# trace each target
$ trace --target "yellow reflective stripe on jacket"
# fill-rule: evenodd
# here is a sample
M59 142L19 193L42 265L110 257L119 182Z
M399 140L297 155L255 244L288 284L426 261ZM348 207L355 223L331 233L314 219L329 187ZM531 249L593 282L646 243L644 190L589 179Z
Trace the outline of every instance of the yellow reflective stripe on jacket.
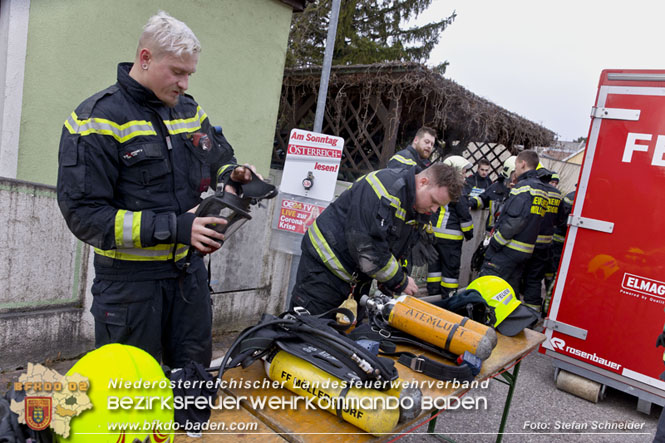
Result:
M218 169L217 174L218 179L227 169L232 168L236 165L228 164L226 165L224 165Z
M536 242L538 244L549 244L551 243L553 239L553 235L538 235Z
M553 236L553 240L554 242L563 243L565 240L565 236L560 235L558 234L554 234Z
M435 237L437 238L455 240L463 240L464 238L462 231L456 230L437 228L433 228Z
M330 247L317 225L316 220L308 230L307 232L310 240L324 264L335 275L339 278L349 283L353 282L353 277L343 266Z
M199 105L197 108L196 114L192 117L184 119L166 120L164 122L170 134L172 135L195 132L201 128L203 122L207 117L207 115Z
M380 282L385 282L390 280L396 275L399 268L399 264L395 257L391 256L387 264L375 274L367 274L374 278Z
M564 202L570 205L571 205L575 202L572 200L567 196L564 197Z
M534 188L530 186L525 186L511 190L510 195L517 195L528 192L529 193L534 196L538 196L544 198L549 199L548 195L546 191Z
M474 227L473 222L474 221L467 221L469 222L464 222L460 224L463 232L467 232L473 230Z
M534 247L535 249L535 244L530 244L512 239L508 240L503 237L498 230L493 237L500 245L505 246L511 249L529 254L533 253Z
M463 240L463 234L461 230L445 229L449 216L449 212L447 210L447 206L442 206L435 226L433 228L434 234L436 238L455 240Z
M472 200L476 201L478 210L479 209L484 209L484 206L483 201L480 197L476 195L477 196L472 196L471 199Z
M404 221L406 216L406 212L401 206L401 201L396 197L388 193L384 186L381 182L376 176L376 171L368 174L365 178L380 199L383 197L389 200L391 203L390 205L396 209L395 213L396 217Z
M142 212L135 212L124 210L119 210L116 212L115 223L115 242L117 248L127 248L132 247L137 248L141 248L141 241L140 236Z
M389 159L389 161L395 160L401 163L412 166L412 165L416 165L416 162L401 155L396 154Z
M127 122L121 125L106 119L98 118L91 118L83 120L79 120L76 113L72 112L71 116L63 123L71 134L78 134L82 136L93 134L110 135L119 142L124 143L133 138L144 135L158 135L153 127L151 122L144 120L135 120Z
M94 247L95 253L107 257L120 260L135 261L167 261L173 259L173 254L174 244L161 244L152 247L134 248L123 248L108 250L102 250ZM179 244L177 246L175 261L178 261L186 257L189 249L189 245Z

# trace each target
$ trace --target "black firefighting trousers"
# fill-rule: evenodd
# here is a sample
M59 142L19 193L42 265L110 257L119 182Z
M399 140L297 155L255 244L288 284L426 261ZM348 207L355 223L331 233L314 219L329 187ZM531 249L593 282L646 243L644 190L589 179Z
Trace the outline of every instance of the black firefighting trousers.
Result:
M207 368L210 364L212 353L212 309L206 269L202 259L194 258L188 270L179 277L156 280L136 281L118 281L95 278L92 288L93 300L91 312L95 320L95 346L99 347L111 343L119 343L135 346L148 352L158 361L172 368L184 367L192 359Z

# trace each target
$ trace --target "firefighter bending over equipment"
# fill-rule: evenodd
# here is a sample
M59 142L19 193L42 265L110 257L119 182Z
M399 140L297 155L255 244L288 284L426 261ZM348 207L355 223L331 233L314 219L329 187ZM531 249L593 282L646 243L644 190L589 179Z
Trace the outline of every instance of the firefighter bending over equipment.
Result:
M404 149L394 154L389 160L387 166L389 168L401 169L408 168L415 166L417 173L428 167L432 163L428 160L433 152L436 136L436 131L430 127L423 126L417 131L412 143Z
M518 155L515 162L515 175L517 179L517 183L511 191L497 222L495 230L485 254L485 259L480 271L479 276L495 275L504 279L513 287L515 294L519 294L521 274L524 264L533 252L543 218L548 208L549 199L545 186L537 176L536 168L539 162L537 152L530 150L525 150Z
M161 11L144 26L133 63L119 63L117 71L117 83L85 100L65 122L59 147L58 202L69 228L77 237L95 248L92 314L95 319L95 346L100 347L109 343L123 343L141 348L170 367L182 367L191 360L208 367L212 353L212 311L206 272L201 255L192 254L189 265L184 264L191 246L204 255L217 250L224 236L207 226L227 223L223 218L194 216L201 192L229 175L237 184L251 181L251 170L236 165L233 150L221 132L212 127L206 114L191 96L185 95L190 75L195 72L201 48L197 38L186 24Z
M298 306L306 308L311 314L319 314L337 307L352 293L357 300L367 292L373 278L388 291L413 295L419 290L414 279L408 276L401 263L419 236L419 231L428 226L431 213L460 197L463 182L461 176L454 168L443 164L435 164L417 174L414 167L402 170L386 169L372 172L357 181L336 200L324 210L307 232L302 241L302 253L291 301L291 307Z
M428 295L434 295L441 294L444 300L459 288L459 277L461 262L462 247L464 239L469 240L473 238L473 222L469 210L469 205L464 193L459 200L442 207L432 215L431 220L435 236L434 245L438 256L428 262L427 285ZM463 157L454 155L446 158L442 163L455 167L463 181L467 170L471 168L471 163Z

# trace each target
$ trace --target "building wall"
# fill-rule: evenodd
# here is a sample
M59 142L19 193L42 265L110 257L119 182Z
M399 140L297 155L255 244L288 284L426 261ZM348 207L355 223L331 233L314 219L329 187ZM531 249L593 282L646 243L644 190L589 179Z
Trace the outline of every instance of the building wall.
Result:
M151 1L117 0L111 3L101 0L31 0L30 6L21 119L17 179L55 185L57 174L57 150L63 122L78 104L89 96L115 82L117 62L133 61L142 27L150 16L162 9L190 26L202 43L202 51L197 70L191 79L189 91L208 114L213 124L221 125L235 150L239 161L252 163L267 174L270 160L292 9L278 0L202 0L192 1L170 0Z
M150 0L142 1L62 0L1 0L0 63L5 69L0 77L0 122L3 136L0 140L0 208L0 281L4 282L0 297L0 369L56 358L70 358L92 348L94 340L90 287L94 276L91 249L74 238L66 226L55 199L58 145L63 122L82 100L115 82L117 62L134 60L138 37L147 19L161 9L190 25L203 45L197 71L191 78L189 91L207 112L213 124L221 124L240 162L255 164L264 175L268 176L292 8L279 0ZM213 258L213 281L222 282L213 293L215 332L239 330L257 321L263 312L279 312L285 304L290 256L269 250L272 202L254 211L254 219ZM17 38L17 30L24 29L25 57L17 56L12 42ZM13 93L22 84L22 99Z

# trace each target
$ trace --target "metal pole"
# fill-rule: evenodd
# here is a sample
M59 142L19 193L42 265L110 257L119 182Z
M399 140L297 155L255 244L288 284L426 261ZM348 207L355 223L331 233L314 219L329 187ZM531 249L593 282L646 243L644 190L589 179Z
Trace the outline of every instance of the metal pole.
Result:
M333 0L330 18L323 63L314 124L313 132L322 132L323 121L331 66L339 14L341 0ZM300 255L294 255L292 260L287 293L287 308L288 308L295 283L297 271L300 260Z
M321 132L323 124L329 79L337 27L338 23L340 4L341 0L333 0L327 36L326 45L321 75L320 86L318 94L317 105L313 130L315 132Z

